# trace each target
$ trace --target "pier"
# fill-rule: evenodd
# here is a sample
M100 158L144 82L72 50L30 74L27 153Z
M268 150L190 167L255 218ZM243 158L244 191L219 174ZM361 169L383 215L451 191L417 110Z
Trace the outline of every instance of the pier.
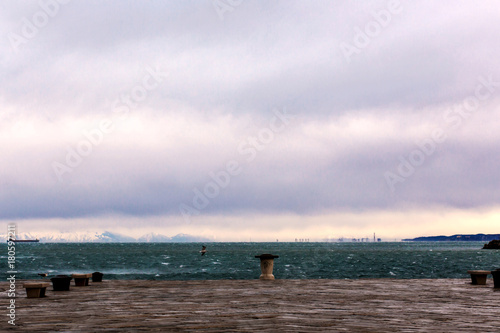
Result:
M146 281L130 280L114 280L92 283L86 287L75 287L72 282L70 291L52 292L52 286L48 287L45 298L26 298L26 290L18 288L16 302L16 326L7 325L7 316L3 316L0 331L44 332L67 331L86 332L117 331L143 331L176 332L184 331L233 332L281 331L286 332L395 332L408 331L431 332L487 332L497 331L500 324L498 313L500 306L500 289L493 289L493 280L489 278L486 285L471 285L470 279L417 279L303 280L255 280ZM6 281L0 284L0 297L3 310L8 301ZM19 287L26 281L16 281Z

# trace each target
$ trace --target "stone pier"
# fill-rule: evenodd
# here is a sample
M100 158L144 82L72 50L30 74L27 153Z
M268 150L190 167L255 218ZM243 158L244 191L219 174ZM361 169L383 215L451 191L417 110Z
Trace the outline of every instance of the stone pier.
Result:
M168 281L145 281L115 280L92 284L84 288L73 288L69 291L52 292L52 286L48 287L45 298L26 298L26 291L19 288L16 300L16 327L7 324L8 284L4 282L0 283L0 304L4 313L0 326L0 331L45 332L157 331L162 332L200 331L213 332L322 332L400 332L405 331L434 332L495 332L500 326L500 289L493 289L493 282L490 278L485 286L471 285L470 279L403 280L399 279L323 280L277 280L264 282L255 280ZM24 281L16 281L20 288Z

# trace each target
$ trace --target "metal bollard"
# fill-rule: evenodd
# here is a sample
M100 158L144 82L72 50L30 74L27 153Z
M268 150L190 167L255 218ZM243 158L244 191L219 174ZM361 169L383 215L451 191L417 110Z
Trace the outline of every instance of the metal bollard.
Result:
M273 266L274 260L275 258L279 258L279 256L270 254L263 254L254 257L260 259L261 272L260 279L263 280L274 280L275 278L273 274Z

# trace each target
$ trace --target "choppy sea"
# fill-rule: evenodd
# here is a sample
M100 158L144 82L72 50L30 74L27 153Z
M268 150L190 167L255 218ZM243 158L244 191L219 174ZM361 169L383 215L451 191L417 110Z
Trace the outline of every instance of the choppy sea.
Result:
M419 278L464 278L468 276L466 271L473 269L490 269L500 268L500 250L481 250L483 243L477 242L436 242L350 243L254 243L206 243L208 253L202 257L199 252L203 244L197 243L16 243L15 267L18 279L39 279L37 273L47 273L52 276L59 274L102 272L105 279L185 280L222 279L256 279L260 274L259 260L254 256L264 253L279 255L274 264L274 275L280 279L321 279L394 278L408 279ZM9 269L8 264L7 243L0 247L0 268L5 277Z

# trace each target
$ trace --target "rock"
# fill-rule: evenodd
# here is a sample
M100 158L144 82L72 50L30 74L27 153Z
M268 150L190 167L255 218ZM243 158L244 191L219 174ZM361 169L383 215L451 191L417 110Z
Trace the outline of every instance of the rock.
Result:
M493 240L483 246L483 249L500 249L500 240Z

